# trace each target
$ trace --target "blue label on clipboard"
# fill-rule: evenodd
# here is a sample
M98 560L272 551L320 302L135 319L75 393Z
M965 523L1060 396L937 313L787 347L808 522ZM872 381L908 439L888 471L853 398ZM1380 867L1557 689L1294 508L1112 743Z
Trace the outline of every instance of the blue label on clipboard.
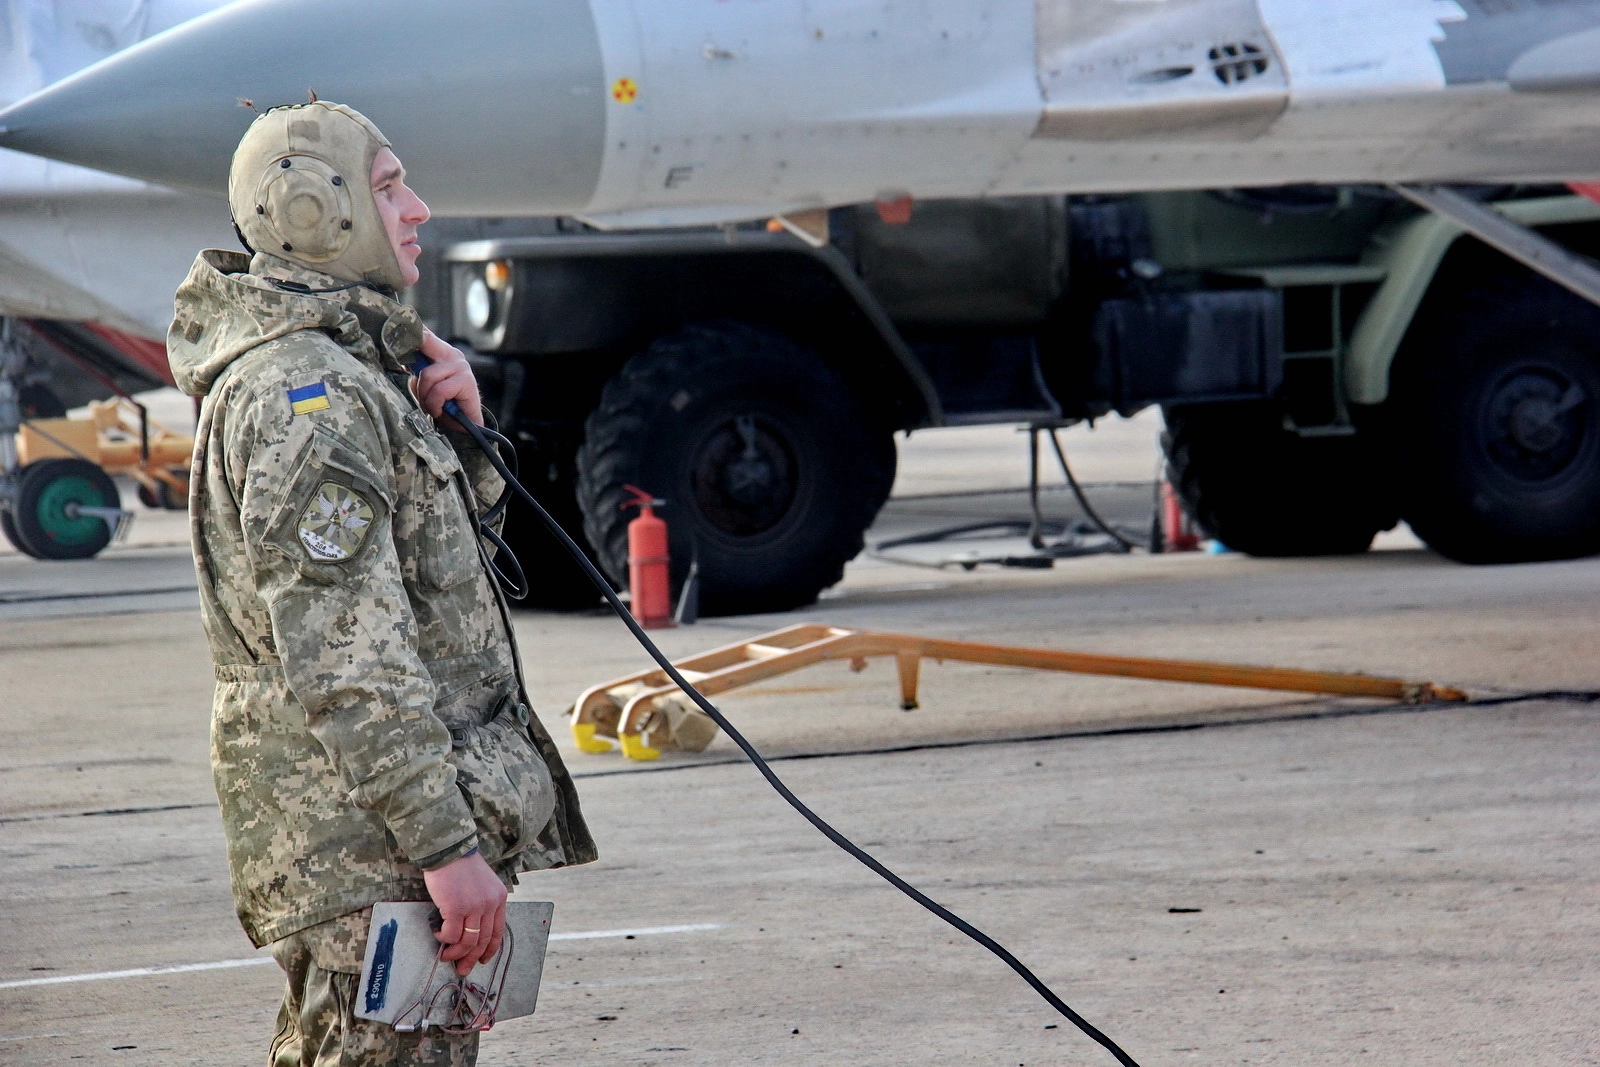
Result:
M369 978L365 992L365 1009L369 1014L382 1010L386 1001L387 990L392 969L395 941L399 926L398 920L392 918L379 929Z

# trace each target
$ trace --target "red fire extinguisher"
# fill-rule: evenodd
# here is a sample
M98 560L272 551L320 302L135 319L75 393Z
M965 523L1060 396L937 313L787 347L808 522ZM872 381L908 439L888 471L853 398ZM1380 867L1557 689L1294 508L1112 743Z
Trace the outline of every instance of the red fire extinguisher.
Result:
M1176 552L1195 551L1199 549L1201 539L1191 518L1183 507L1174 487L1169 480L1163 480L1160 485L1160 501L1161 505L1160 524L1164 542L1159 550L1166 552Z
M673 627L669 565L668 529L666 523L654 514L652 508L667 503L636 486L625 485L624 489L633 496L622 507L640 507L640 514L628 524L628 553L631 611L641 626L647 629Z

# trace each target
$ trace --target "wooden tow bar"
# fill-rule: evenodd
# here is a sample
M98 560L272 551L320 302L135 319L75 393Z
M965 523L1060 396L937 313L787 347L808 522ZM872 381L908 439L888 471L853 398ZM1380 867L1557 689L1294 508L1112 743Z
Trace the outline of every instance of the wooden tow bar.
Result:
M898 668L902 709L916 709L920 660L926 658L1095 675L1370 698L1414 704L1467 701L1465 692L1432 684L1357 674L1096 654L970 642L803 623L675 661L676 668L707 697L826 661L848 660L853 670L863 670L869 657L894 656ZM604 753L617 742L627 759L654 760L665 747L700 752L715 736L716 726L658 669L635 673L585 690L569 713L576 745L586 753Z

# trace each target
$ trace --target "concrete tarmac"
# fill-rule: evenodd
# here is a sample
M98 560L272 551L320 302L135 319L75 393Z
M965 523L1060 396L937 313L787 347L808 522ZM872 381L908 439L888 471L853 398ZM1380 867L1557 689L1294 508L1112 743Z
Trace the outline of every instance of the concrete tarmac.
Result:
M1432 708L954 665L925 665L920 711L899 712L892 669L824 665L721 700L803 798L903 875L1002 941L1142 1064L1588 1064L1600 1062L1595 1014L1600 893L1591 871L1600 833L1595 657L1600 561L1469 569L1435 558L1400 530L1362 558L1283 561L1200 555L1087 557L1044 570L916 568L864 556L822 602L790 615L708 620L660 635L675 656L804 620L1072 649L1362 671L1464 686L1474 704ZM858 867L782 805L727 741L644 765L574 752L559 715L583 687L641 665L642 655L614 619L526 612L516 618L536 703L567 753L603 855L594 866L530 876L519 893L556 902L556 929L537 1015L501 1024L484 1039L482 1064L1095 1064L1112 1062L999 963ZM206 749L210 677L178 516L146 515L140 540L87 563L51 566L0 556L0 1064L249 1064L263 1062L282 978L234 922ZM932 525L1016 515L1015 481L1010 437L973 430L970 450L951 435L921 481L913 454L874 538ZM1108 487L1143 459L1122 446L1078 476ZM1113 521L1141 518L1131 492Z

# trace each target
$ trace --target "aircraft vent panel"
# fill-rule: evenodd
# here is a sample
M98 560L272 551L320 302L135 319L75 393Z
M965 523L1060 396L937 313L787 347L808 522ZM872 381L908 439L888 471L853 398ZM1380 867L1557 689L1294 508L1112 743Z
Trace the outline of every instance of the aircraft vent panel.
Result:
M1035 137L1083 141L1238 142L1261 137L1288 106L1289 88L1283 64L1260 16L1257 0L1161 0L1155 3L1124 0L1035 0L1038 22L1037 59L1047 107Z
M1208 56L1217 80L1226 85L1236 85L1267 73L1271 65L1267 52L1259 46L1247 42L1224 45L1210 48Z

